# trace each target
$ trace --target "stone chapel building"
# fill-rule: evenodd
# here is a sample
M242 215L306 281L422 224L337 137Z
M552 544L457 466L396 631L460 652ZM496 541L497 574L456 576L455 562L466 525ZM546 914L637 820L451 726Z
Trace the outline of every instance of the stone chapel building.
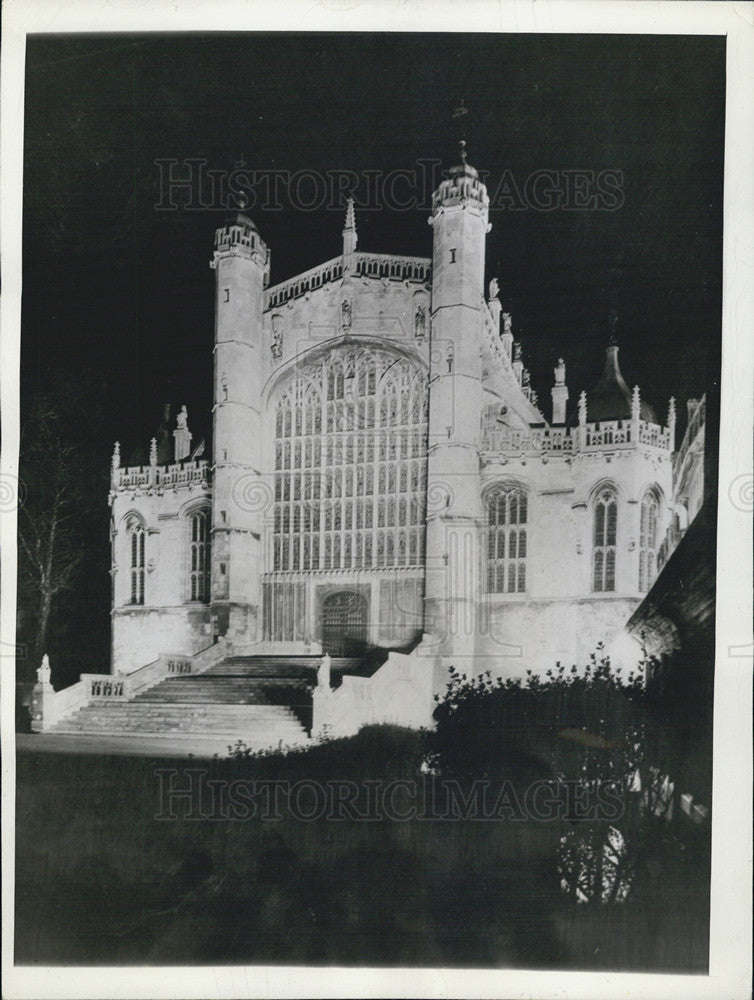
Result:
M659 547L672 523L688 523L691 490L679 497L674 485L675 412L672 398L663 420L621 374L616 343L607 347L603 373L592 390L579 395L576 419L567 421L568 386L564 361L555 367L550 406L540 408L494 279L484 296L485 244L489 227L487 190L463 154L432 196L432 258L359 252L353 202L348 203L341 251L323 264L269 287L270 252L254 222L242 209L216 230L211 266L216 274L213 435L208 456L192 448L185 407L177 419L172 460L164 462L153 439L149 465L123 468L115 445L111 489L113 672L128 674L170 649L193 655L221 636L246 653L357 655L372 646L410 649L424 634L440 656L507 675L546 670L558 661L583 662L598 643L616 637L654 581Z

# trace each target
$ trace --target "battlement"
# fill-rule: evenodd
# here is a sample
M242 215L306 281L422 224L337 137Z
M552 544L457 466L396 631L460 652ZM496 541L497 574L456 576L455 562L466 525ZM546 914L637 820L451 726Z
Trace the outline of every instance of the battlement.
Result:
M355 253L353 257L355 266L354 275L357 277L407 281L426 284L430 281L431 271L431 261L424 258L371 253ZM344 257L339 256L268 289L266 310L277 308L289 301L343 278L344 274Z
M210 482L210 466L206 459L197 459L162 465L148 465L129 467L114 467L111 471L111 481L110 502L117 492L143 493L160 495L167 490L191 487L209 488Z
M592 422L578 427L549 427L520 430L505 427L484 429L482 436L482 451L488 463L498 456L508 458L529 454L571 455L609 450L637 449L641 447L649 447L669 454L672 449L669 429L641 420L612 420Z

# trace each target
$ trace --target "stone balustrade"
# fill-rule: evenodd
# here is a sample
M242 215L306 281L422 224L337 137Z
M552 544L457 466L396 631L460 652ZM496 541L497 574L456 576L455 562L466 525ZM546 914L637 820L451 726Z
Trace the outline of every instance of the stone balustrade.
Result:
M315 738L351 736L365 725L386 723L415 728L432 726L434 654L419 646L412 654L390 653L386 662L369 678L345 675L336 691L320 685L313 690L313 719L312 734Z
M343 274L343 258L341 256L332 259L268 289L267 294L267 309L272 309L280 306L292 299L297 298L330 282L340 279Z
M161 654L157 659L127 675L82 674L78 682L57 692L53 689L49 679L49 671L35 686L32 696L32 731L41 732L48 730L65 717L95 701L127 701L169 676L184 674L200 674L232 653L232 645L224 639L192 656L173 653Z
M431 260L424 258L372 253L355 253L353 257L356 276L416 282L425 284L430 281L431 271ZM275 309L293 299L298 298L327 284L341 279L344 274L344 257L339 256L272 287L267 292L266 310Z
M380 254L356 253L356 274L365 277L384 278L401 281L411 281L421 283L428 283L431 278L431 261L426 258Z
M628 419L588 423L582 427L548 427L523 429L519 430L505 427L484 429L482 436L482 451L486 456L502 455L509 457L526 454L570 455L608 450L647 446L669 452L671 447L669 429L643 421L638 421L638 435L632 421Z
M199 459L164 465L148 465L132 467L117 467L112 469L111 478L111 491L163 492L168 489L175 489L191 486L208 487L210 479L210 468L207 460Z

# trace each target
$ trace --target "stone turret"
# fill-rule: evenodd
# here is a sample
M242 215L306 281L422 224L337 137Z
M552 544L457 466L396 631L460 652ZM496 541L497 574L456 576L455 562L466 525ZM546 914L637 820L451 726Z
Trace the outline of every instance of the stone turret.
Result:
M264 367L263 336L264 290L269 280L269 252L250 217L242 210L227 220L215 233L215 251L210 265L216 273L214 400L212 559L211 604L217 634L233 633L254 640L261 599L260 586L263 553L261 540L263 504L248 501L260 488L262 417L260 406Z
M452 167L433 195L430 223L433 228L432 344L430 363L427 552L426 589L427 630L442 640L445 651L473 655L475 602L478 598L478 534L476 525L480 516L479 439L482 400L481 331L484 288L485 245L488 229L488 194L475 169L466 162L465 142L460 142L460 164Z

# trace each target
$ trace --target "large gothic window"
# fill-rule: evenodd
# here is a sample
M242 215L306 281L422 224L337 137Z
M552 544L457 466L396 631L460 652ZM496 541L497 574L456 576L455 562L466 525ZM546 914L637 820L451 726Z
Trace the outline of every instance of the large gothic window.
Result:
M144 605L145 552L145 533L143 523L135 517L131 517L127 525L127 532L130 572L130 603L136 605Z
M526 589L526 569L528 501L526 492L519 487L502 485L494 488L488 496L486 505L487 515L487 588L489 593L523 593Z
M275 570L304 571L422 565L424 553L424 517L426 478L427 396L425 375L417 366L388 352L349 346L336 349L294 375L279 399L275 416L275 495L272 563Z
M644 592L648 591L654 580L656 571L656 558L659 506L659 502L656 493L649 489L642 499L640 515L639 574L639 591Z
M210 598L210 554L209 531L209 511L204 509L194 513L189 517L190 591L190 600L208 603Z
M616 544L617 522L617 496L614 488L608 487L600 491L594 501L593 542L593 591L598 592L611 592L616 590Z

